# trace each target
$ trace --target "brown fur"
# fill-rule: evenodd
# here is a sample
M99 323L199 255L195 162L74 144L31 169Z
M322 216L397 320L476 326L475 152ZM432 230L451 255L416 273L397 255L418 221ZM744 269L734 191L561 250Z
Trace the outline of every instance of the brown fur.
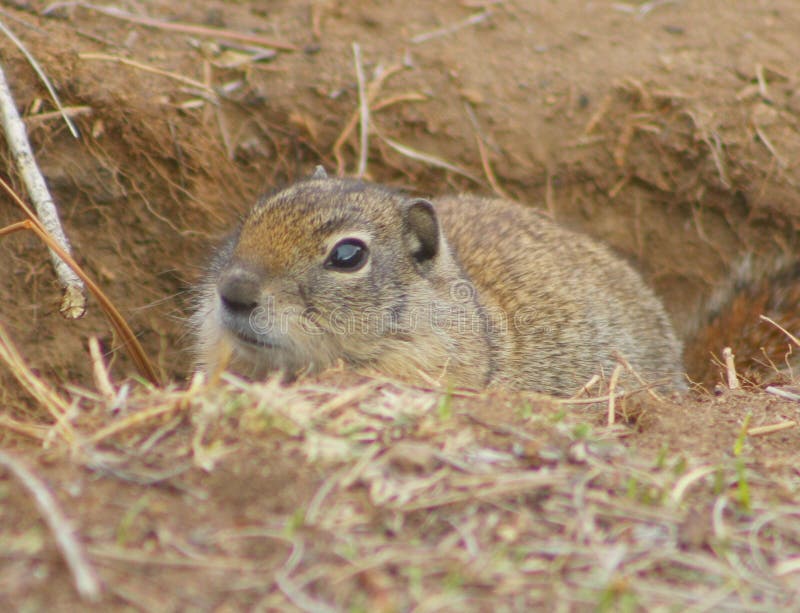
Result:
M377 369L393 376L419 378L420 371L458 386L478 388L494 384L564 395L573 393L594 374L610 375L620 354L647 380L666 379L666 388L684 389L680 344L658 299L625 262L591 239L567 230L530 209L502 201L465 196L438 199L433 205L372 184L329 178L320 172L264 200L253 209L237 235L219 253L199 291L198 307L193 319L199 365L214 371L230 359L229 367L247 376L261 377L270 371L320 370L340 360L353 366ZM358 273L324 269L323 262L337 240L354 236L368 245L367 264ZM235 298L236 312L224 306L220 295Z

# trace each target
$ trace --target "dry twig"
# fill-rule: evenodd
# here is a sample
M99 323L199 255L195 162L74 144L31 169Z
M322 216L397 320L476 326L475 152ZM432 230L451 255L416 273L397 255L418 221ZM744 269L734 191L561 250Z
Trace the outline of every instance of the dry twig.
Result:
M62 104L55 90L46 74L37 61L18 37L0 20L0 29L19 49L26 58L45 86L50 95L59 115L62 116L74 139L79 137L77 129Z
M615 367L610 378L609 387L608 409L607 416L607 425L610 426L614 425L615 421L615 405L616 399L615 392L618 380L623 368L622 364L618 363Z
M410 41L413 44L419 44L423 42L451 34L464 28L478 24L487 19L492 13L488 10L481 11L451 25L428 32L422 33L411 38Z
M726 369L727 383L730 390L739 389L740 385L739 383L735 366L735 357L730 347L725 347L723 350L723 357Z
M198 25L164 21L145 16L136 15L114 7L94 5L90 3L76 2L64 2L51 4L41 13L45 15L66 5L76 5L118 19L158 29L192 35L230 40L234 40L287 51L296 51L298 47L290 43L254 34L245 33L224 29Z
M75 274L83 282L98 301L107 318L119 336L142 376L155 385L159 385L159 377L133 331L111 301L105 294L88 276L67 251L58 244L39 220L25 203L4 180L0 179L0 185L26 214L29 219L9 226L0 231L0 235L7 232L25 229L33 231Z
M464 105L466 112L474 131L481 161L487 180L495 193L500 197L506 200L513 200L499 184L490 162L487 149L486 148L477 118L470 104L466 101Z
M108 404L113 404L116 396L116 393L110 379L108 371L102 355L97 337L93 336L89 338L89 349L92 362L94 379L97 389L104 398Z
M201 91L210 97L211 100L216 102L218 97L216 91L206 83L192 79L183 75L167 71L133 60L119 56L101 53L80 53L78 57L84 60L90 60L114 62L129 66L143 71L148 72L169 78Z
M378 136L393 149L402 155L423 163L450 171L465 177L473 181L478 184L482 184L481 179L464 169L438 157L430 154L413 149L379 133Z
M800 348L800 338L794 335L770 318L763 315L759 315L760 319L767 322L771 324L777 328L785 334L796 346Z
M90 601L95 601L99 599L101 592L101 587L99 581L80 544L76 539L69 521L58 506L56 501L45 484L17 459L0 450L0 463L16 477L33 496L39 510L50 529L63 556L72 574L76 588L81 597Z
M361 116L358 108L352 114L344 128L334 144L333 149L333 153L337 163L337 176L344 176L345 164L341 151L343 146L358 123ZM376 71L376 75L366 89L366 98L371 108L373 103L384 83L389 77L403 69L402 65L394 65L385 70L380 70L380 66Z
M764 390L768 393L790 400L796 401L800 401L800 394L795 393L784 389L773 386L769 386Z
M0 323L0 359L8 367L12 374L27 392L48 411L55 421L59 431L69 443L75 440L75 435L72 427L67 417L70 410L70 403L52 390L27 366L2 325Z
M182 402L174 400L171 402L167 402L142 410L120 419L96 431L88 438L87 442L93 443L97 443L109 437L120 433L131 428L143 425L152 419L174 412L180 411L189 407L189 401Z
M369 113L369 103L365 88L365 81L361 56L360 45L355 42L352 45L358 89L360 125L360 144L359 161L356 176L361 179L366 172L368 153Z
M768 102L772 102L771 98L770 98L764 73L764 68L762 64L756 64L756 68L755 71L759 94L761 95L762 99Z
M0 66L0 117L7 142L15 161L17 169L38 214L37 221L67 255L71 253L71 248L60 222L58 211L39 168L27 137L25 125L18 112L2 68ZM86 308L85 288L82 280L51 247L51 259L57 276L64 291L60 311L66 318L75 319L84 315Z
M594 374L581 388L581 389L572 396L571 399L575 399L579 398L585 394L588 394L591 388L595 386L600 380L600 376L598 374Z
M664 399L656 390L649 386L642 376L634 369L630 363L622 354L615 352L614 356L625 368L628 373L635 377L638 382L644 387L646 388L650 396L656 400L663 403Z
M747 431L747 436L755 436L771 434L777 432L792 428L797 427L798 423L794 421L785 421L785 422L749 428Z
M757 135L762 143L772 155L781 168L786 168L788 165L786 161L777 151L771 141L766 135L758 123L753 119L753 126Z
M81 115L90 115L93 111L92 107L84 105L78 106L70 106L62 107L56 111L44 112L28 115L23 118L27 125L37 125L58 117L65 117L69 118Z
M47 441L50 431L50 427L27 423L4 416L0 414L0 427L29 437L41 442Z

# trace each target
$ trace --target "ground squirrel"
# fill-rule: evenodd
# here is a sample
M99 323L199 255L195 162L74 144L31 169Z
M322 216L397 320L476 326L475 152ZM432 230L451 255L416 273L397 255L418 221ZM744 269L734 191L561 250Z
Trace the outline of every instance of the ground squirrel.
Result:
M474 388L498 385L562 395L574 393L595 374L610 375L622 356L646 381L662 381L667 389L684 389L680 343L659 300L627 263L594 240L565 229L529 207L500 200L465 196L439 198L433 202L362 181L329 178L320 166L312 176L259 201L234 236L221 247L200 287L193 322L199 364L211 372L225 366L248 377L261 377L272 371L318 371L339 361L403 378L431 377L453 385Z

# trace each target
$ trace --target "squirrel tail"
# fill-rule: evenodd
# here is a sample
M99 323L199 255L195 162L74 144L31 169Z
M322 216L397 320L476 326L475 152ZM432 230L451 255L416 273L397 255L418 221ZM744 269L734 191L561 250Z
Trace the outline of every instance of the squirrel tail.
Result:
M766 261L748 254L739 259L723 283L716 287L693 323L694 333L689 335L684 356L685 364L691 379L709 388L723 380L722 350L730 346L736 358L737 371L744 381L756 384L765 384L779 378L800 378L800 348L778 325L796 337L800 336L800 258L785 256Z

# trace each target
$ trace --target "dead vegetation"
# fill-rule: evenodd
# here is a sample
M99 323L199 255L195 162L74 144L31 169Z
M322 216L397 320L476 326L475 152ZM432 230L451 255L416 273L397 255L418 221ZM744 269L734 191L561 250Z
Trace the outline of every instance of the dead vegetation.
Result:
M3 427L46 445L52 458L37 467L38 479L70 483L71 495L56 486L79 529L85 575L102 578L104 598L151 609L249 604L268 609L336 610L477 609L493 606L528 609L558 602L569 608L652 609L667 605L693 609L790 609L797 606L799 537L794 448L781 457L758 453L764 437L788 432L754 424L766 420L791 425L790 445L796 445L800 404L752 392L703 402L701 424L720 444L701 455L673 440L633 453L624 442L640 428L659 430L653 422L668 421L675 405L628 395L619 399L621 425L606 427L603 412L527 395L462 395L407 387L393 382L338 373L286 387L274 380L255 384L228 377L212 388L196 377L187 388L158 390L137 384L114 385L98 360L96 389L71 388L69 401L54 390L31 391L54 418L3 419ZM6 576L15 577L40 559L58 567L47 552L47 537L17 527L6 534ZM18 585L7 585L6 596L44 606L66 598L42 584L37 598ZM19 359L4 338L1 358L25 386L38 381ZM72 529L45 514L55 535ZM768 405L756 420L748 405ZM3 465L21 460L3 453Z
M176 609L361 610L575 610L792 610L800 606L799 397L797 375L797 233L800 226L797 44L790 0L768 7L720 2L706 13L683 3L530 5L518 2L437 2L412 19L404 3L288 3L267 14L249 4L204 1L179 9L156 1L121 9L85 4L16 3L0 11L0 20L32 49L81 134L74 140L31 69L8 40L0 41L5 69L83 272L131 324L130 338L113 333L95 308L80 322L64 322L57 314L57 290L41 244L27 231L0 236L9 273L0 280L0 446L0 602L10 609L72 608L96 599L106 608ZM319 164L430 193L463 189L495 193L542 206L564 223L589 229L635 260L664 298L690 344L687 358L692 376L707 385L688 398L669 400L595 381L577 398L561 402L529 394L451 392L337 372L293 385L190 378L182 329L188 281L197 275L208 246L260 192ZM137 338L157 377L175 381L161 389L132 377L134 364L118 349ZM19 207L0 210L0 227L19 222ZM5 175L17 181L8 157Z

